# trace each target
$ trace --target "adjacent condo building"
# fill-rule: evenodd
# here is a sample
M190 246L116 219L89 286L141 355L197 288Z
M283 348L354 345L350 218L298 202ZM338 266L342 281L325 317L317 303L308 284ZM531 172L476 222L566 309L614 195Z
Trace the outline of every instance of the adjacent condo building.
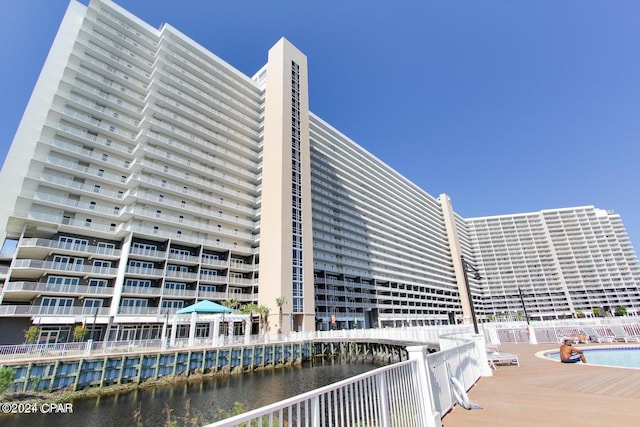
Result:
M619 215L590 206L502 216L466 219L455 213L448 195L431 196L309 110L306 56L283 38L270 49L266 64L252 77L246 76L167 23L156 29L109 0L92 0L88 6L71 1L0 172L4 187L0 197L0 236L3 243L0 258L0 324L3 343L23 342L26 328L38 326L41 342L70 341L74 326L89 325L91 339L127 340L158 337L167 320L179 309L205 299L238 307L251 304L268 308L267 333L336 328L363 328L469 321L473 307L480 321L521 315L522 295L529 317L549 319L623 307L631 314L640 311L640 267ZM209 324L197 325L197 334L207 336ZM189 333L181 326L178 337ZM470 265L479 274L467 274ZM239 323L229 328L250 327Z

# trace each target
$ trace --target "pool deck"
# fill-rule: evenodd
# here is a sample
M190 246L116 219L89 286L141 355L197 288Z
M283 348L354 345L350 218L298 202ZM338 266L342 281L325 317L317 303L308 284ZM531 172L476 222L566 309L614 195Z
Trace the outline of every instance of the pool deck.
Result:
M480 410L466 410L457 405L443 418L442 423L444 427L491 426L558 426L573 425L578 427L593 426L640 426L640 369L612 368L579 364L565 364L536 357L537 352L547 350L557 350L560 345L502 344L499 351L519 354L520 366L499 365L491 377L483 377L468 391L469 399L484 408ZM623 345L611 344L577 345L578 348Z

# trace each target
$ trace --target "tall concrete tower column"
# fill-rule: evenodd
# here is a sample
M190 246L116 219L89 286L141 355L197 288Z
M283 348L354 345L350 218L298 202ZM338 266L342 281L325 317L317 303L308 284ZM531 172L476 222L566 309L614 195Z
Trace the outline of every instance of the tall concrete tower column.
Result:
M441 194L439 198L442 208L443 216L451 253L454 270L460 298L463 316L463 322L470 325L473 321L472 317L471 298L467 290L464 268L462 264L461 257L463 253L461 249L455 218L455 214L453 210L451 200L449 196L445 194Z
M311 192L307 60L305 55L283 38L270 49L266 69L261 210L260 234L259 305L270 307L269 324L269 334L302 330L306 331L315 329L315 316L313 274L313 251L311 209ZM279 310L278 299L286 301Z

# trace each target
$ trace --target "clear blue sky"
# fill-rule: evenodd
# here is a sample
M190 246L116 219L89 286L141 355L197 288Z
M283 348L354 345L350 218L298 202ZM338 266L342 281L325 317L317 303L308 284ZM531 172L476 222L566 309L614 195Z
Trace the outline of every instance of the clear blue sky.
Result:
M265 64L268 49L283 35L308 56L311 110L431 194L449 193L456 211L465 217L538 211L542 209L590 205L616 211L622 218L637 251L640 247L640 0L435 1L421 0L377 1L373 0L273 1L119 0L119 4L153 26L168 22L249 76ZM4 65L0 69L0 157L3 161L67 4L67 0L3 0L0 5L0 47Z

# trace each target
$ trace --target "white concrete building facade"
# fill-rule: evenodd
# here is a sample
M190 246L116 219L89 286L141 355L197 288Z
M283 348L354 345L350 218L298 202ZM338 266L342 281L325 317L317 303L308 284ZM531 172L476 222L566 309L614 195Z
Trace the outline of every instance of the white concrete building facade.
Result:
M640 313L639 301L640 295L638 286L640 274L637 257L618 214L589 206L585 206L520 214L467 219L466 224L473 243L473 251L478 268L482 271L484 298L483 310L489 318L523 318L525 310L531 319L549 319L580 314L593 317L596 307L603 314L613 315L617 306L636 314Z

